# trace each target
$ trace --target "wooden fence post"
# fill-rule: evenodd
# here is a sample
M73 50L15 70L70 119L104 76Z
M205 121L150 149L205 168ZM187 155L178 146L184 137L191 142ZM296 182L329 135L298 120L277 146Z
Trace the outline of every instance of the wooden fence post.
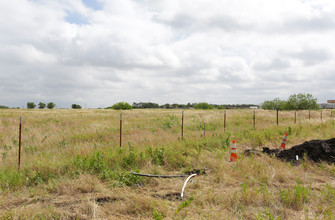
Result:
M19 133L19 147L18 162L18 170L20 169L21 159L21 140L22 126L22 118L20 115Z
M277 114L276 113L277 118L277 126L279 123L279 112L278 108L276 112Z
M255 110L253 112L253 127L255 130L255 121L256 117Z
M297 115L297 111L295 111L295 125L296 123Z

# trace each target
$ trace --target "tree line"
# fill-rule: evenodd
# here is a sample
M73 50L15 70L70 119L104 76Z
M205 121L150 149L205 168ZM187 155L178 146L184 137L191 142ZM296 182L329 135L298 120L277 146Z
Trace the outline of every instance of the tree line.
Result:
M50 102L46 104L42 102L39 102L38 104L38 108L41 109L45 109L47 107L49 109L53 109L56 105L52 102ZM30 109L34 109L36 106L37 105L33 102L27 102L27 108Z
M38 104L38 108L41 109L45 109L47 107L48 109L52 109L57 105L52 102L50 102L46 104L42 102L39 102ZM36 104L33 102L27 102L27 107L28 109L32 109L36 108ZM80 105L76 104L73 104L71 105L72 109L81 109L82 107Z
M197 109L237 109L255 107L259 107L258 105L252 104L225 104L223 105L211 104L204 102L198 103L176 104L178 103L170 104L168 103L161 105L151 102L141 102L137 103L135 102L131 105L126 102L119 102L105 109L125 110L136 109L164 108L165 109L188 109L192 108ZM320 109L320 107L317 103L317 98L313 97L313 95L308 93L306 94L301 93L295 94L289 96L288 100L282 100L278 98L271 100L267 100L260 104L260 107L266 110L305 110ZM40 110L45 108L52 109L57 105L52 102L47 103L39 102L37 106ZM36 104L33 102L27 102L27 108L32 109L36 108ZM82 107L77 104L71 104L72 109L81 109ZM0 105L0 109L7 109L10 107Z
M178 103L171 104L167 103L162 105L156 104L158 103L146 102L138 102L140 103L133 102L132 106L129 103L125 102L120 102L106 108L107 109L121 110L140 109L160 108L169 109L188 109L192 108L197 109L230 109L243 108L258 107L257 105L251 104L227 104L223 105L211 104L204 102L198 103L176 104Z

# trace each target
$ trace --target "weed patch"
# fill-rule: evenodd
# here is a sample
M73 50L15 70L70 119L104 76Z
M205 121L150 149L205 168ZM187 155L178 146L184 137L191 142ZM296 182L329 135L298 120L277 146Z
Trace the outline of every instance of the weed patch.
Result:
M297 180L297 184L295 185L293 190L287 189L281 190L280 193L280 197L283 203L286 207L291 208L295 210L301 210L303 206L303 204L308 202L309 198L309 189L307 188L298 181Z

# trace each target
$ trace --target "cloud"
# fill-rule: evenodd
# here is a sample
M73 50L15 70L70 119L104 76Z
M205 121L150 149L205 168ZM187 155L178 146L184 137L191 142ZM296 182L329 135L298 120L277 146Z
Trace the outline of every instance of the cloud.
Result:
M60 107L70 107L72 103L77 102L88 107L97 107L111 105L119 101L137 102L146 101L165 103L209 102L216 103L259 103L270 97L286 98L292 93L306 92L314 94L326 99L333 91L335 63L332 59L335 51L334 40L334 21L335 3L325 0L316 1L284 0L226 1L146 0L75 0L71 1L59 0L54 1L40 0L33 1L23 0L0 2L1 12L0 17L0 65L0 105L23 106L28 101L53 101Z

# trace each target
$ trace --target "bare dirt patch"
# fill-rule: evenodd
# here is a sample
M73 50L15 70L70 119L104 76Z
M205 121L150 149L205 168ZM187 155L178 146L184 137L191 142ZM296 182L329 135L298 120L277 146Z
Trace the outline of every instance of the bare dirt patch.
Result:
M157 194L153 195L153 197L160 198L172 201L181 200L181 196L180 192L171 192L173 193L168 193L163 195L159 195Z

